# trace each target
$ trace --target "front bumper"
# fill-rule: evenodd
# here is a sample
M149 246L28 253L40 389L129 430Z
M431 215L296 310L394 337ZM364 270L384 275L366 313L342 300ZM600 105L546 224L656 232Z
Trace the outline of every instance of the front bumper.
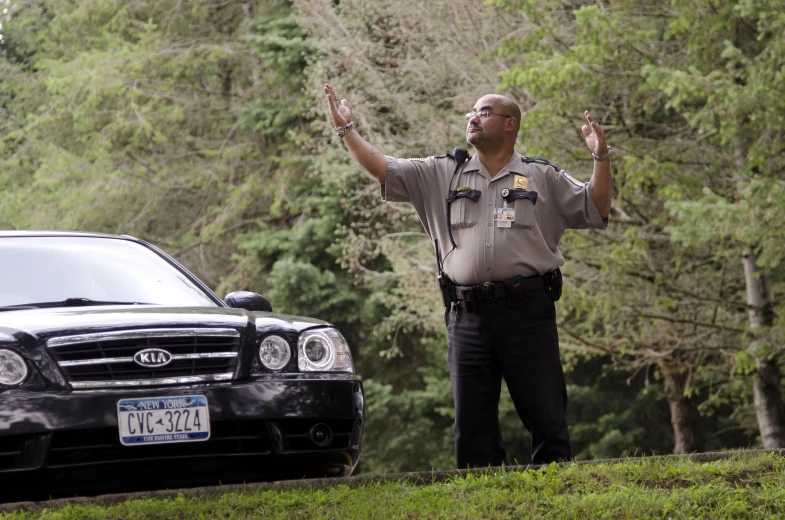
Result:
M238 382L156 388L54 392L6 391L0 395L0 497L6 501L46 498L77 493L92 493L305 477L350 475L356 465L360 454L364 409L362 384L352 376L297 375ZM125 446L120 443L117 420L117 403L121 398L204 395L209 405L211 439L199 442ZM332 440L325 446L315 442L308 433L315 424L327 425L332 432Z

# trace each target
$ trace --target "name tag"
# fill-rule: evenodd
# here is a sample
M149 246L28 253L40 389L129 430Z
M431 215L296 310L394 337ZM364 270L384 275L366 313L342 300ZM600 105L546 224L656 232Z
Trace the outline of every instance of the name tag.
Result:
M510 208L495 208L494 213L494 222L496 223L496 227L501 228L511 228L512 223L515 219L515 213L514 209Z

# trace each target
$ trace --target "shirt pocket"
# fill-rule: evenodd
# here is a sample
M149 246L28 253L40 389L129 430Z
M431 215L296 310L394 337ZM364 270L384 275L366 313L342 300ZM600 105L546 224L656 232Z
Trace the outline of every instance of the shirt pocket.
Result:
M450 210L450 227L453 229L465 229L473 227L478 223L479 217L479 203L472 200L466 197L462 197L452 202Z
M515 214L515 218L512 223L512 228L529 229L533 227L535 222L535 204L529 199L518 199L513 202Z

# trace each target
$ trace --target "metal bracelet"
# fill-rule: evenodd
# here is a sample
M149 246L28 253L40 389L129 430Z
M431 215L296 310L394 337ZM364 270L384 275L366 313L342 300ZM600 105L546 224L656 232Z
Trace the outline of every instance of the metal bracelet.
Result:
M606 154L601 156L595 155L592 151L592 155L595 161L608 161L613 151L612 147L608 146Z
M336 132L338 136L338 137L343 138L349 131L353 129L353 123L351 120L347 125L342 128L338 129L336 127Z

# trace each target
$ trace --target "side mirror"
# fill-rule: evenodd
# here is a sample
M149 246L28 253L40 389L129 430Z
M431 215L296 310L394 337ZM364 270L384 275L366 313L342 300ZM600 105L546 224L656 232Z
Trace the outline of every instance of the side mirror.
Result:
M245 291L237 291L229 294L224 298L225 303L232 308L239 308L251 311L257 311L272 312L272 307L268 300L263 296L256 293Z

